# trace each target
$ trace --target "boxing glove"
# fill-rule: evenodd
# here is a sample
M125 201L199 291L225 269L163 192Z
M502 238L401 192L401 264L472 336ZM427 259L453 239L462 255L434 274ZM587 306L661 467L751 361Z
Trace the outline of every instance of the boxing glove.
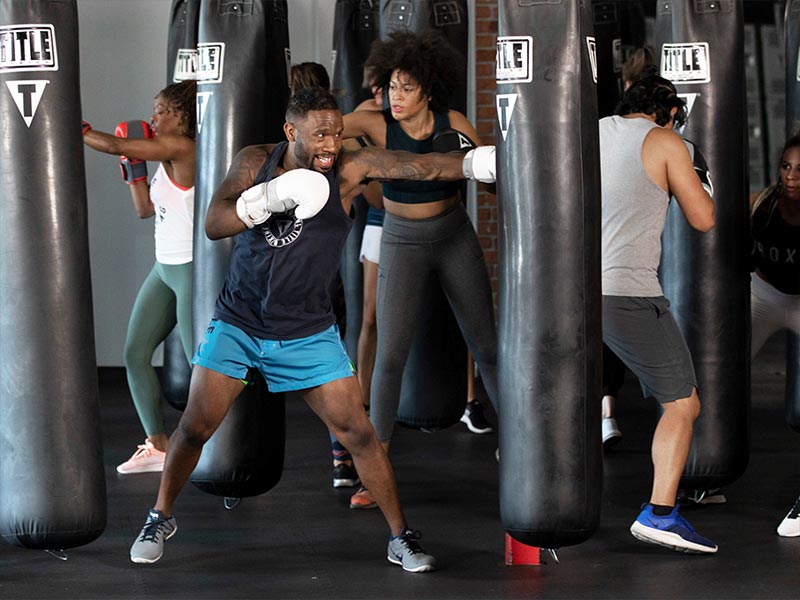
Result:
M274 213L285 213L293 209L296 217L301 220L312 218L324 207L330 194L330 188L327 178L319 172L306 169L292 169L269 181L254 186L242 192L236 203L237 216L249 229L264 222Z
M120 156L120 162L121 174L124 181L130 185L147 179L147 167L146 162L139 159L131 158L124 156ZM133 120L120 123L115 127L115 135L120 138L141 139L146 139L153 138L154 134L148 123L144 121Z
M433 152L441 153L458 152L466 152L476 147L475 143L467 136L458 130L452 129L445 129L436 135L432 142L432 148Z
M84 135L93 128L91 126L87 121L82 121L82 135Z
M479 146L467 152L462 163L462 171L465 178L479 181L485 183L494 183L496 180L496 169L495 146Z
M691 141L684 139L684 142L689 152L694 168L700 179L701 183L708 194L713 198L714 191L706 159L698 147Z

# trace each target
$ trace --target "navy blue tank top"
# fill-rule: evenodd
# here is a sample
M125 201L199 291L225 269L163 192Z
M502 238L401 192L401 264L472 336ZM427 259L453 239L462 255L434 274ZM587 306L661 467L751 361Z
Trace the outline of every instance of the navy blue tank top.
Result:
M263 339L289 340L303 338L323 331L335 323L331 292L344 244L353 222L344 211L341 202L337 161L333 169L325 175L330 185L330 195L323 209L311 219L303 220L295 218L293 214L273 215L265 222L236 236L226 280L216 303L214 317L237 327L250 334ZM273 179L274 171L286 152L288 141L277 144L259 172L254 185Z
M384 197L397 202L409 204L424 203L447 199L457 194L459 189L459 182L451 181L417 181L393 180L381 183ZM450 127L449 115L443 113L434 112L434 126L432 134L428 138L417 140L408 136L402 128L399 122L392 118L389 113L383 112L387 122L386 137L386 148L392 150L403 150L419 154L425 154L433 151L433 138L440 132Z

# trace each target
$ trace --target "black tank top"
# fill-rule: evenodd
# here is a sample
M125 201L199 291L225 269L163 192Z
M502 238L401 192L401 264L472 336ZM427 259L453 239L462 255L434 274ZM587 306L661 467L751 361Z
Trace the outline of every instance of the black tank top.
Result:
M216 304L214 317L236 326L250 334L263 339L296 339L310 336L325 330L336 322L330 294L344 244L353 222L344 211L341 202L337 161L333 169L325 175L330 185L330 193L327 203L317 215L307 220L296 219L293 214L271 216L265 223L236 235L227 277ZM288 142L277 144L259 172L254 185L272 179L275 168L284 156Z
M393 180L381 183L384 197L397 202L409 204L424 203L447 199L458 193L459 187L458 182L452 181L415 181ZM450 128L449 115L442 113L434 112L434 126L432 134L423 140L417 140L408 136L402 128L399 122L392 118L390 113L383 112L387 123L386 136L386 149L395 150L403 150L419 154L425 154L433 151L433 139L435 135L444 130Z
M753 257L756 267L770 284L782 293L796 295L800 293L800 227L786 223L779 211L777 194L773 194L762 202L754 212L752 220L752 231L754 240Z

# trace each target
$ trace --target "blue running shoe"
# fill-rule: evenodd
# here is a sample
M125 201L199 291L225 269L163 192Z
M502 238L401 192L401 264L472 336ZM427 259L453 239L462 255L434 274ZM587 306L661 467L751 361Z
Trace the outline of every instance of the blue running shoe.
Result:
M718 548L713 542L697 534L692 526L679 514L677 505L668 516L654 516L651 504L646 504L630 529L633 536L642 541L666 547L679 552L697 554L716 553Z

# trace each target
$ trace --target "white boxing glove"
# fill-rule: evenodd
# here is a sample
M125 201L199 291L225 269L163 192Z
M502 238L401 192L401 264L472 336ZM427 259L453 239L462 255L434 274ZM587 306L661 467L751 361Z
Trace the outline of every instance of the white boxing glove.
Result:
M245 190L237 200L236 207L238 217L250 228L265 222L273 213L284 213L295 208L295 216L300 219L308 219L316 215L326 204L330 193L330 188L327 178L321 173L306 169L292 169L268 182L262 183Z
M485 183L494 183L496 180L496 169L495 146L479 146L469 151L464 157L462 164L462 171L465 178L479 181Z

